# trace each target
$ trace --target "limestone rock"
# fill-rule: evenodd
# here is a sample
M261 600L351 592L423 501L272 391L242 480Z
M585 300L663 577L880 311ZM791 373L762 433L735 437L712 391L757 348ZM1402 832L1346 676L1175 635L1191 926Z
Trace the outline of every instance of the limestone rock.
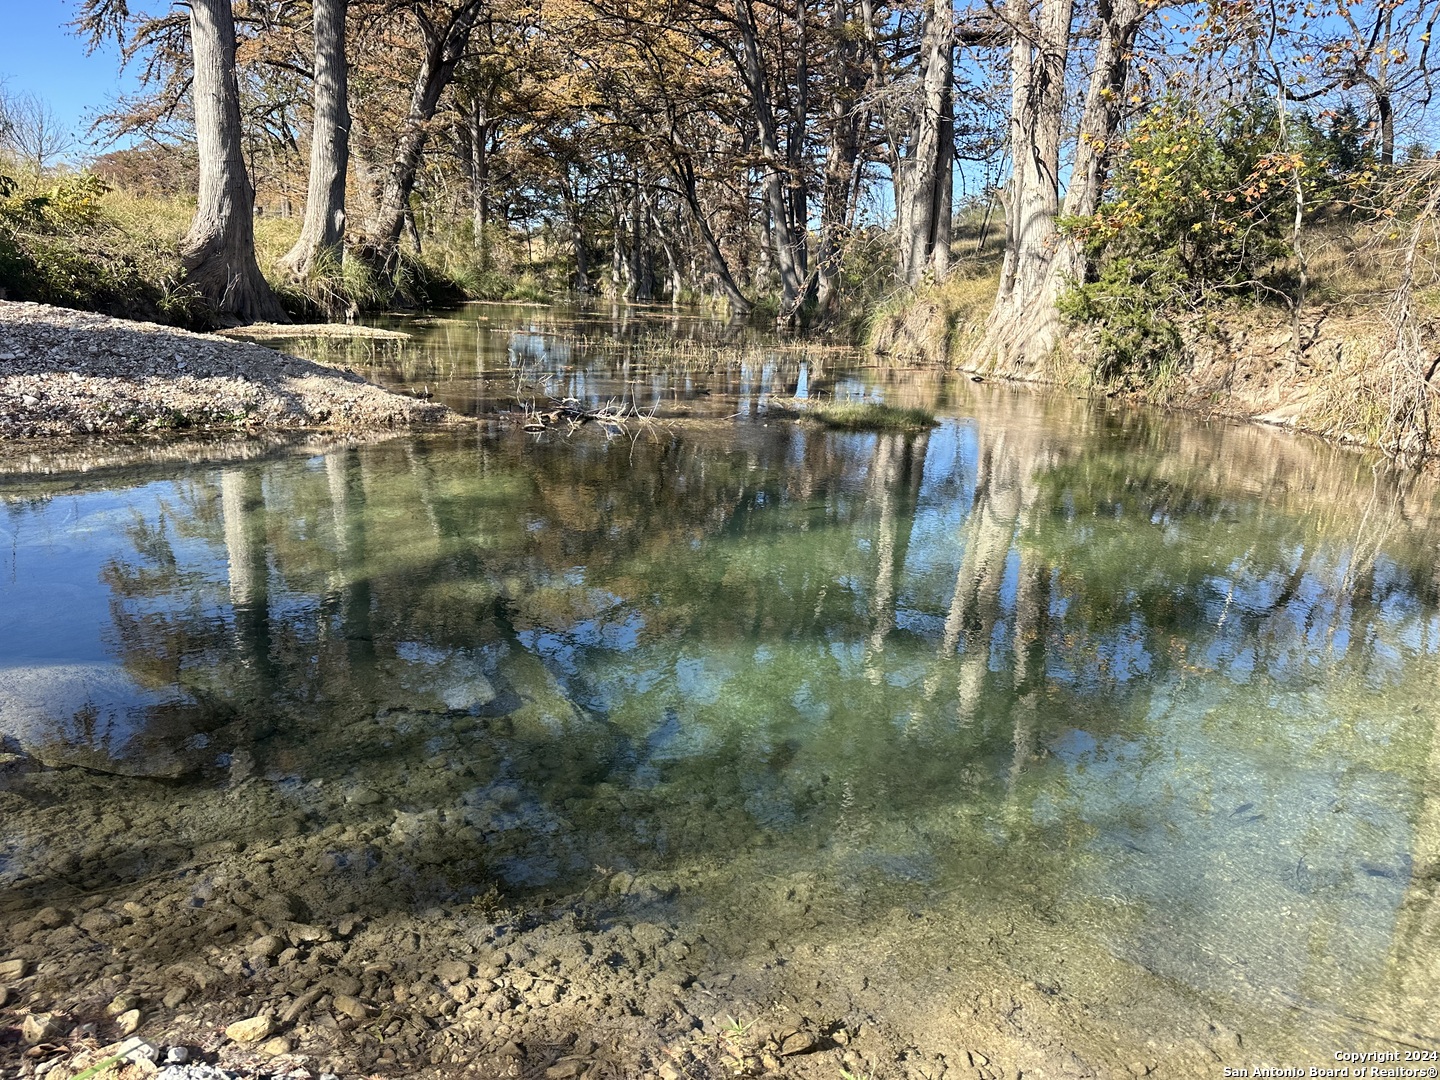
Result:
M441 694L441 698L448 710L467 712L481 708L496 700L496 692L490 681L483 675L478 674L468 680L445 689Z
M366 1019L369 1013L364 1004L354 997L346 994L336 994L333 1001L335 1010L358 1021Z
M250 957L258 957L273 958L283 950L285 945L281 938L274 935L264 935L253 942L249 950Z
M35 1013L25 1017L22 1023L22 1040L28 1045L34 1045L58 1038L63 1032L63 1023L51 1013Z
M440 963L437 967L436 972L441 981L450 984L459 983L468 978L471 972L470 964L460 961L452 960Z
M139 1028L142 1018L142 1012L137 1008L132 1008L116 1016L117 1033L123 1038L133 1035Z
M244 1043L255 1043L267 1039L274 1031L274 1020L269 1015L260 1015L232 1023L224 1029L226 1036L235 1042Z

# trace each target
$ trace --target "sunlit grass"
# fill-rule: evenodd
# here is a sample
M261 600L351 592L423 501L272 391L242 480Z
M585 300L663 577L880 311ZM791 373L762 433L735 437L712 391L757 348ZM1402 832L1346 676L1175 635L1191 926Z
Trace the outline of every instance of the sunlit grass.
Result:
M882 403L851 401L833 401L814 404L805 410L802 415L833 429L856 431L900 431L925 429L935 425L936 419L933 413L923 408L894 406Z

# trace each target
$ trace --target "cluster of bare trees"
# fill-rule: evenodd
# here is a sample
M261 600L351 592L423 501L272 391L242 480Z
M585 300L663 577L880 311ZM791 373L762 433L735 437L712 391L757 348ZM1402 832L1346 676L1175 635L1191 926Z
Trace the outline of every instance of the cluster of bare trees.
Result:
M1302 8L1275 0L1221 0L1180 6L1145 0L986 0L958 9L954 0L522 0L200 0L157 16L135 17L123 0L82 0L80 23L91 35L120 34L132 61L144 64L151 96L125 103L112 120L153 133L192 123L199 152L199 210L184 253L193 284L221 311L247 320L282 314L255 264L250 220L257 184L304 202L304 228L285 265L303 277L353 256L393 274L406 247L463 228L480 269L488 268L497 236L543 237L548 251L566 251L572 289L651 299L710 290L743 314L773 295L782 320L834 313L851 275L882 272L909 286L950 273L957 199L999 200L1007 237L999 293L984 351L1001 359L1048 349L1058 328L1054 299L1064 283L1087 274L1085 253L1057 224L1096 211L1129 122L1167 93L1220 100L1267 95L1284 109L1349 106L1370 119L1380 163L1394 163L1397 122L1413 126L1429 95L1429 31L1440 8L1433 0L1343 0Z

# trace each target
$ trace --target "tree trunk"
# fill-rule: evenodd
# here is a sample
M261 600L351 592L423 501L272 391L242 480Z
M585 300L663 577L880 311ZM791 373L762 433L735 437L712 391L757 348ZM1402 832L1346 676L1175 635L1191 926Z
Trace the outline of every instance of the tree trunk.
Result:
M187 281L217 314L245 321L290 321L258 268L255 254L252 216L254 197L242 154L242 129L235 66L236 38L230 0L191 0L189 20L194 66L192 92L196 126L199 172L197 211L190 230L179 246Z
M712 272L725 295L733 314L745 315L751 312L754 306L737 285L722 251L710 227L700 203L693 165L672 143L672 173L678 184L711 267Z
M425 47L424 58L413 85L408 113L396 138L396 150L383 182L375 215L368 229L365 247L367 257L378 266L390 270L394 268L409 202L429 131L429 125L435 114L442 94L453 78L455 68L464 54L482 6L482 0L464 0L450 10L444 22L417 19Z
M1056 220L1059 209L1059 156L1065 87L1064 80L1071 36L1073 0L1045 0L1038 26L1031 27L1027 0L1007 0L1006 16L1011 26L1011 89L1010 143L1013 162L1012 175L1005 194L1006 248L996 303L977 359L1010 371L1049 354L1058 338L1059 322L1051 269L1059 243Z
M679 306L684 285L684 281L677 241L673 240L660 221L656 211L651 208L651 222L654 233L659 242L666 260L670 294L669 299L672 306Z
M1113 146L1119 131L1132 50L1143 16L1142 0L1097 0L1098 33L1096 55L1080 125L1075 160L1064 201L1063 214L1067 217L1087 217L1094 214L1101 200ZM1087 280L1090 271L1081 243L1068 236L1061 241L1051 271L1058 285Z
M1375 94L1380 130L1379 163L1383 166L1392 166L1394 162L1395 139L1393 103L1390 94L1386 91L1380 91Z
M488 102L476 93L461 110L461 120L456 128L458 156L467 181L474 244L478 253L480 270L488 270L490 263L488 227L490 222L489 179L490 157L490 139L493 126Z
M625 236L625 224L623 211L624 195L623 190L617 190L618 186L612 184L610 193L612 224L611 248L610 295L617 299L631 294L628 263L624 256Z
M782 315L798 306L802 285L801 274L796 257L796 242L786 195L788 169L783 165L769 84L759 46L757 25L749 1L741 3L735 22L741 38L741 76L752 106L761 161L763 194L769 214L773 253L781 284L782 296Z
M953 75L954 23L950 0L932 0L927 12L922 42L922 96L908 141L909 153L895 163L897 214L902 277L909 285L917 285L932 265L938 278L949 268L950 208L953 192Z
M848 230L852 185L859 153L860 133L867 127L868 112L858 105L866 89L867 74L858 61L856 43L846 34L846 0L834 0L831 7L829 53L831 60L830 80L833 87L822 185L819 247L816 260L817 290L817 313L821 319L829 318L838 295L843 238Z
M345 194L349 152L350 117L348 106L348 76L345 41L346 0L314 0L314 109L310 167L304 219L300 237L283 262L298 279L310 275L318 263L337 269L341 261L345 221Z
M798 274L803 279L808 275L809 263L808 240L808 195L804 157L805 144L808 132L809 84L807 11L806 0L795 0L794 18L796 25L795 97L791 111L787 144L787 165L789 172L789 200L791 231Z
M630 203L632 245L630 249L631 278L633 283L633 296L642 301L652 300L654 295L653 264L651 260L646 227L648 219L648 200L637 178Z

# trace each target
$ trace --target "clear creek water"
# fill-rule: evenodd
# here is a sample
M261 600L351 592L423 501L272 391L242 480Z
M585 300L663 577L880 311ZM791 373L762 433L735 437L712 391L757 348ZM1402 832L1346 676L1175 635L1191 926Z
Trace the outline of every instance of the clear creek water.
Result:
M1167 1023L1163 1009L1248 1019L1276 1063L1328 1064L1339 1049L1440 1048L1440 614L1435 487L1364 456L1263 430L1136 413L938 375L867 370L841 352L730 341L705 321L622 327L535 310L480 308L428 326L412 346L351 346L348 363L470 411L622 399L687 421L604 429L445 433L223 464L148 466L0 479L0 899L12 914L168 872L205 844L369 823L370 848L340 846L323 870L369 907L562 898L616 879L650 881L667 919L700 921L735 954L809 940L854 941L857 965L907 965L937 993L981 949L989 976L1075 992L1112 1025ZM873 394L939 406L940 424L921 435L836 433L767 416L766 404L799 393ZM126 806L167 806L168 847L130 843L82 785L35 797L37 769L83 765ZM239 784L266 787L274 820L186 810ZM868 957L866 946L910 921L914 947Z

